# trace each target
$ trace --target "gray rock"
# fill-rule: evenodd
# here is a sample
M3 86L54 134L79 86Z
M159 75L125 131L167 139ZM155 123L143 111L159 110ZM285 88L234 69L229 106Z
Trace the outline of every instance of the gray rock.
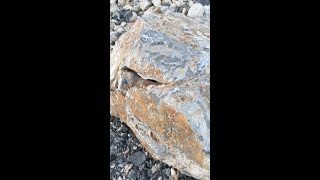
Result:
M183 7L182 14L187 15L187 10L188 9L184 8Z
M206 15L210 15L210 6L204 6L204 14Z
M125 10L132 10L134 8L129 4L126 5L122 8Z
M118 6L122 6L121 7L125 5L126 4L126 0L118 0Z
M175 4L177 7L181 7L182 5L180 1L176 1Z
M133 131L144 147L154 158L160 160L181 171L185 172L198 179L210 179L210 75L210 42L210 31L209 22L201 18L190 18L179 13L173 13L168 10L165 14L146 12L144 16L138 19L127 33L122 35L111 54L110 71L110 113L115 116L120 117ZM153 164L148 163L147 167L152 168Z
M153 174L158 171L160 170L161 164L156 164L151 168L152 174Z
M207 5L209 5L210 1L211 0L198 0L198 2L204 6Z
M141 0L140 3L140 8L144 11L145 11L150 7L152 6L152 3L148 0Z
M116 4L112 4L111 6L110 4L110 15L112 15L119 9L117 5Z
M191 17L199 17L203 16L204 12L204 8L202 4L198 3L195 3L189 10L188 14L187 15Z
M193 1L189 1L188 3L189 7L191 7L195 4L194 3Z
M139 6L133 6L132 11L137 13L140 9Z
M110 23L110 30L113 30L115 27L115 23L111 22Z
M163 175L164 174L168 177L170 177L170 169L168 168L164 169L162 171Z
M131 180L136 180L137 178L137 172L133 170L131 170L128 174L128 178Z
M137 152L136 152L127 158L128 162L130 162L134 164L134 165L138 167L140 165L144 162L145 162L146 158L145 154L143 152L139 151Z
M121 34L125 32L124 28L120 26L119 27L117 30L118 34Z
M166 6L170 6L171 3L172 5L172 1L170 0L162 0L162 5Z
M161 0L152 0L152 4L155 6L160 6L161 4Z
M119 36L117 32L110 32L110 44L111 44L118 40Z
M139 11L138 14L140 16L142 16L144 13L144 11Z
M138 16L136 12L132 12L132 17L130 17L129 21L131 22L135 22L137 20Z

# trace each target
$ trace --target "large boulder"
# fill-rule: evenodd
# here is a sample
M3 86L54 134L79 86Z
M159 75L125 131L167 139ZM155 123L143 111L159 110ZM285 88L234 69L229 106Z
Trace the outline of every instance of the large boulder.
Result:
M118 117L130 127L143 145L155 159L158 159L180 170L181 172L199 179L210 179L210 70L209 49L210 33L209 22L202 19L193 19L186 16L168 11L163 14L154 13L150 10L137 20L128 32L124 33L117 42L111 54L110 89L111 97L110 101L111 115Z

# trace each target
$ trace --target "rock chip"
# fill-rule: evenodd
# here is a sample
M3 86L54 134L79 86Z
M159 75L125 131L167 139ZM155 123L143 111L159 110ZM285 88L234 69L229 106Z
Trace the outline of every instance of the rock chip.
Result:
M199 18L190 18L179 13L173 13L167 10L164 14L148 11L134 23L130 30L120 37L111 55L110 69L110 113L114 116L118 117L127 124L153 158L160 160L187 174L199 179L210 179L210 63L209 59L210 53L210 33L209 22ZM128 161L137 166L141 165L146 158L143 152L139 151L128 157Z
M168 6L173 3L172 2L171 0L162 0L162 5L167 6Z
M137 173L133 170L131 170L128 175L129 179L132 180L136 180L137 178Z
M155 6L160 6L161 4L161 0L152 0L152 4Z
M115 43L113 42L117 41L119 36L117 32L110 32L110 44Z
M126 0L117 0L118 2L118 6L122 6L121 7L125 5L126 4Z
M141 0L140 3L140 8L144 11L145 11L150 7L152 6L152 3L148 0Z
M198 3L195 3L189 10L188 14L187 15L191 17L199 17L203 16L204 12L204 8L202 4Z
M206 15L210 15L210 6L204 6L204 14Z
M137 152L136 152L127 158L128 162L130 162L134 164L134 165L138 167L140 165L146 160L146 157L144 153L140 151L139 151Z
M198 2L204 6L207 5L209 5L210 1L211 0L198 0Z

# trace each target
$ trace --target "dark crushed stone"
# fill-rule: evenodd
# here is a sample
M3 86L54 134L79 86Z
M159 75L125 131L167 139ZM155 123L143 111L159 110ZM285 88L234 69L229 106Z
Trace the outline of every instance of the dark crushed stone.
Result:
M210 4L210 0L198 0L199 3L203 5L203 6L208 5Z
M127 158L128 162L132 162L135 166L139 166L140 165L146 160L146 157L144 153L140 151L139 151L137 152L136 152L132 155Z
M145 156L145 151L140 142L134 134L130 128L123 123L118 118L110 117L110 160L109 165L110 177L111 180L118 180L119 177L123 178L123 174L126 178L122 180L130 179L149 180L158 180L159 177L162 177L162 180L169 180L171 167L164 163L158 160L153 159L149 153ZM195 180L195 179L184 174L178 173L178 179L181 180ZM125 174L124 169L127 164L133 164L132 168L128 172L128 174ZM153 174L151 170L154 165L160 164L160 169ZM128 149L130 151L125 154L123 153ZM132 149L135 145L138 149ZM119 167L119 163L123 165L123 167ZM111 165L114 165L114 168L111 168Z

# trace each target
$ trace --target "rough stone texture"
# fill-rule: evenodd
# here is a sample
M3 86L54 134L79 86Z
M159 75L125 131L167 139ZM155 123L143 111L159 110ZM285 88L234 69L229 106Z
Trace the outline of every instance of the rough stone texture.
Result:
M152 0L152 4L155 6L160 6L161 4L161 0Z
M141 0L140 4L140 8L143 10L147 10L151 5L152 7L152 3L148 0Z
M199 3L195 3L190 9L188 13L188 16L193 17L199 17L203 16L205 10L204 9L203 5Z
M199 179L210 179L210 97L210 63L209 59L210 37L209 21L201 19L193 19L186 16L168 11L163 14L157 14L149 11L136 21L129 31L123 34L117 42L111 55L111 63L110 79L111 93L110 106L112 115L120 118L130 127L142 144L154 158L158 159L178 169L183 173L187 174Z

